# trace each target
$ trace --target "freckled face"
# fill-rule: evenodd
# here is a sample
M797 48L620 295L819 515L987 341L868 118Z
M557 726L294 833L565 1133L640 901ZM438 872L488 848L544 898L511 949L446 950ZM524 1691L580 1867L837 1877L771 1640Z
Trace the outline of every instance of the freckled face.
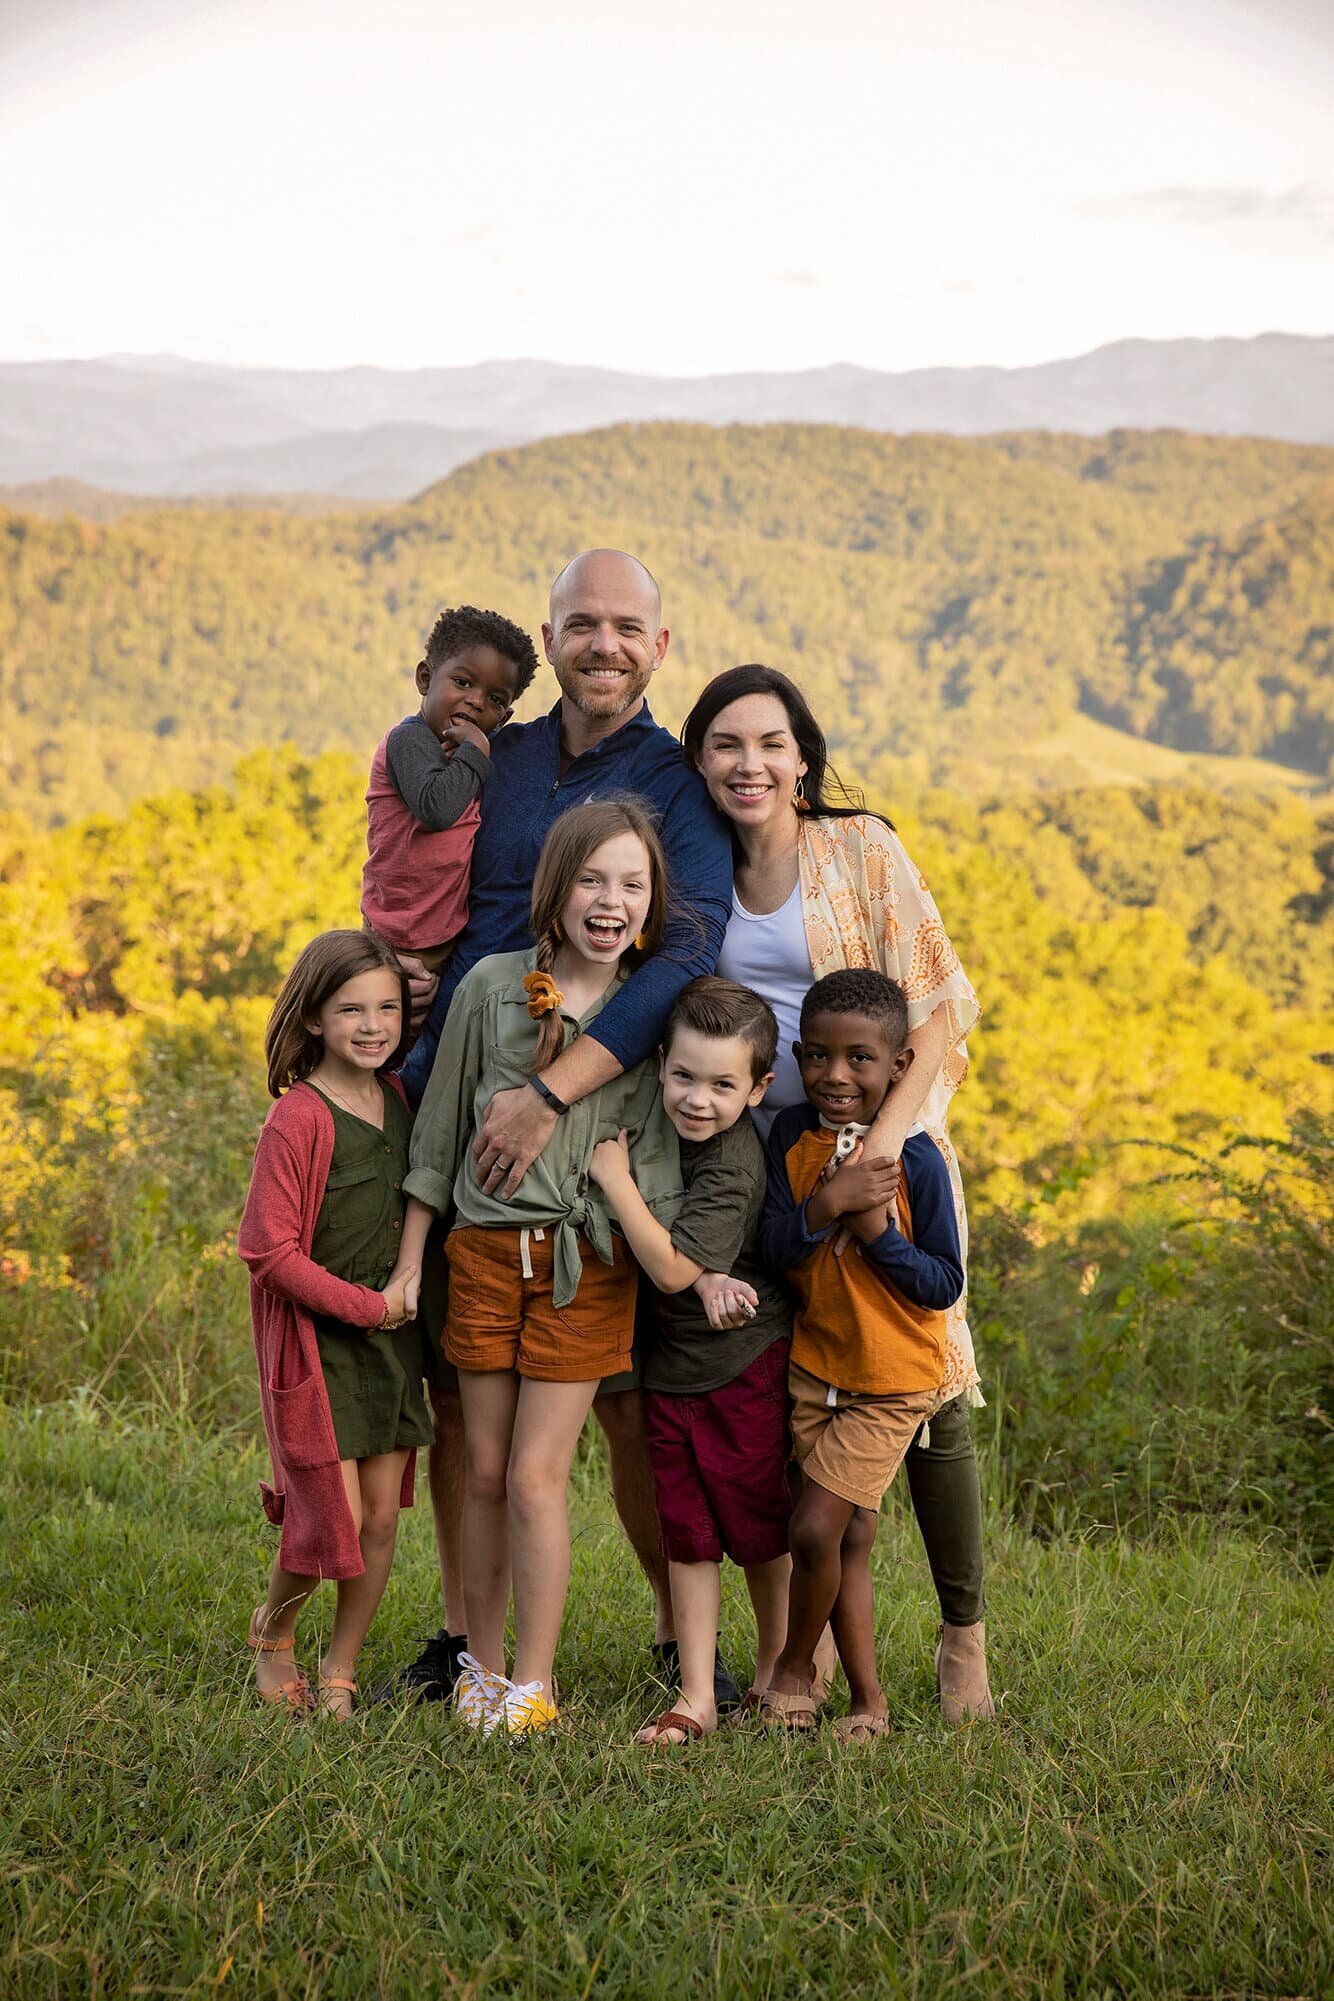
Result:
M582 958L601 967L615 963L647 924L652 900L652 869L649 854L639 836L627 830L603 842L587 859L560 915L564 942Z

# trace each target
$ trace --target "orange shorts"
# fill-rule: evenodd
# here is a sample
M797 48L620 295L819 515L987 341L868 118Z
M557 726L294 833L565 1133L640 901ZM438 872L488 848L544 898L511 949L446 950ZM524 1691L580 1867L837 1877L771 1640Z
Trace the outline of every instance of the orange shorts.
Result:
M585 1243L582 1274L574 1299L558 1310L553 1303L554 1233L462 1226L449 1233L445 1247L450 1276L448 1309L442 1344L446 1359L464 1372L515 1370L523 1377L552 1382L592 1381L629 1368L634 1330L637 1269L620 1238L613 1236L614 1264L607 1267ZM532 1277L524 1276L521 1238L526 1236Z

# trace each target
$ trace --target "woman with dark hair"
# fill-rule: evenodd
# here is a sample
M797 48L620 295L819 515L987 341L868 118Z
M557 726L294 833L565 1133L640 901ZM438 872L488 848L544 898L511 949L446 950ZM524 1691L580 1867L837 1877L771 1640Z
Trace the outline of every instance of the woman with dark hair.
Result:
M966 1036L979 1016L979 1006L924 881L888 821L861 810L829 768L825 737L801 691L784 674L753 663L718 674L703 690L681 729L685 750L731 828L734 847L733 908L717 972L761 993L779 1016L778 1072L757 1117L762 1124L804 1096L791 1045L798 1038L801 1000L813 981L840 967L871 967L900 982L908 999L914 1060L865 1138L868 1152L897 1160L910 1131L925 1130L942 1151L954 1193L961 1248L967 1256L967 1232L961 1179L947 1129L948 1099L967 1074ZM966 1293L950 1311L942 1404L916 1438L905 1461L910 1491L940 1603L943 1624L935 1662L942 1710L948 1720L994 1715L986 1671L980 1493L967 1407L983 1403L966 1317Z

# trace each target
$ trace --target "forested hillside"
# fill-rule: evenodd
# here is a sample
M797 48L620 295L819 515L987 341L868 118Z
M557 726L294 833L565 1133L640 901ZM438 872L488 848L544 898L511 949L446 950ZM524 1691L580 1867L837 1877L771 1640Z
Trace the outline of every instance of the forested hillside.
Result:
M344 747L362 759L380 732L411 705L410 676L424 630L445 601L494 603L537 632L550 576L578 546L607 541L637 550L662 576L674 643L653 695L656 713L674 726L708 673L756 657L788 669L805 685L854 774L948 784L976 793L1052 777L1040 745L1084 718L1181 751L1270 758L1322 780L1334 756L1334 451L1153 432L1088 439L1039 434L971 440L784 426L721 429L656 424L553 440L476 460L404 508L304 519L274 512L161 509L101 523L0 513L0 658L3 767L13 801L46 822L117 808L155 788L223 781L240 751L286 740L308 753ZM527 711L551 698L542 676Z
M1221 799L1181 787L1069 793L971 805L935 791L885 801L927 873L986 1005L975 1078L958 1103L974 1188L982 1205L1011 1202L1077 1154L1129 1136L1208 1142L1230 1118L1277 1135L1292 1108L1334 1103L1326 1011L1334 970L1334 821L1294 798ZM8 1080L17 1154L24 1152L22 1103L60 1121L75 1103L82 1124L122 1131L122 1088L141 1088L147 1055L212 1021L224 1050L236 1033L249 1036L297 949L316 928L355 921L364 832L361 767L345 754L305 760L291 752L251 754L227 789L146 799L122 817L41 833L14 817L0 831L0 982L26 1001L0 1032L0 1081ZM1103 1195L1132 1171L1101 1164ZM258 1070L245 1089L257 1105Z

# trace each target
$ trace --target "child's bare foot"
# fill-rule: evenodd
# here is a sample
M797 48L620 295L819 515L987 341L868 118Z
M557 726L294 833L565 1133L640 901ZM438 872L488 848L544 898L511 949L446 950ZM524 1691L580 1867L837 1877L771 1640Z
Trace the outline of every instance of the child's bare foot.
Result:
M634 1743L644 1746L680 1746L716 1731L718 1726L717 1706L711 1704L695 1704L680 1696L674 1706L635 1733Z

